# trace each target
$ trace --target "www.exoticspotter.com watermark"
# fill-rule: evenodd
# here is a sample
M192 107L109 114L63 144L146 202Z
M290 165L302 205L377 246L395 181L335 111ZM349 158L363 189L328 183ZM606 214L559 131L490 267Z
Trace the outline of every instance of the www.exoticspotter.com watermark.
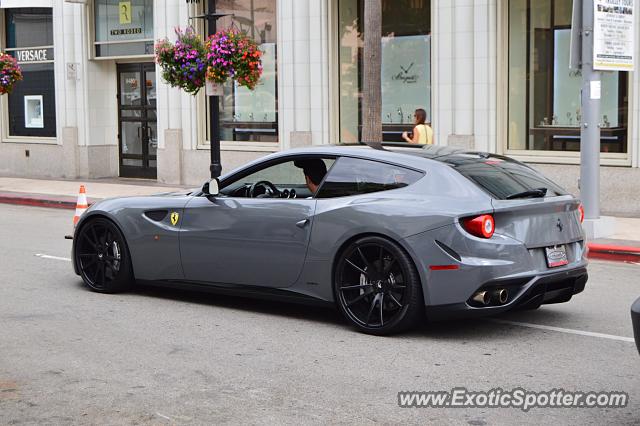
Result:
M556 389L538 392L526 390L522 388L516 388L509 391L501 388L495 388L488 391L471 391L465 388L455 388L449 391L404 391L398 393L398 403L399 407L434 408L516 408L526 412L533 408L622 408L627 406L630 396L625 392L573 392L562 389Z

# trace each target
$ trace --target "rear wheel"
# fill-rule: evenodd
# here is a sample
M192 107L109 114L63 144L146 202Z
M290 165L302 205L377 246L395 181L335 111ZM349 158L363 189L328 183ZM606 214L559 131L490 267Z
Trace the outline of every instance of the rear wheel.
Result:
M368 334L383 335L396 333L407 329L415 325L419 318L423 317L424 307L420 278L411 259L399 245L384 238L372 236L362 238L352 243L342 253L335 268L334 286L338 307L345 317L358 329Z
M104 293L115 293L129 289L133 280L133 275L131 271L131 262L123 235L113 222L104 218L96 218L83 225L77 236L74 256L81 276L86 285L93 291Z

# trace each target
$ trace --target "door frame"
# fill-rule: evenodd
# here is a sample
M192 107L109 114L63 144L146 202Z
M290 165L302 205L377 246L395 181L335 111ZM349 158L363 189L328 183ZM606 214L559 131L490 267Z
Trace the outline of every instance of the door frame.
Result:
M116 64L117 70L117 93L118 125L118 143L119 177L136 178L157 179L157 167L152 167L149 165L150 161L157 161L157 155L149 155L149 145L151 137L151 129L148 123L157 122L157 113L155 118L149 118L149 111L157 110L157 102L155 106L148 105L146 79L147 72L155 72L155 64L152 62L142 62L140 63L134 63ZM121 74L124 72L138 72L140 75L140 95L143 102L138 106L122 105L121 100ZM123 154L122 127L123 122L141 123L141 154ZM126 110L141 111L140 117L123 117L121 112ZM130 166L122 164L125 159L129 159L142 160L142 166Z

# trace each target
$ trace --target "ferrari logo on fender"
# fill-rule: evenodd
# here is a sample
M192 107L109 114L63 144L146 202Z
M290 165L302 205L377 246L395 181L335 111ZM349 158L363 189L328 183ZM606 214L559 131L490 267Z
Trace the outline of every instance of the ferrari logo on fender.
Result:
M179 219L179 213L176 212L172 212L170 216L170 220L172 225L174 226L178 223Z

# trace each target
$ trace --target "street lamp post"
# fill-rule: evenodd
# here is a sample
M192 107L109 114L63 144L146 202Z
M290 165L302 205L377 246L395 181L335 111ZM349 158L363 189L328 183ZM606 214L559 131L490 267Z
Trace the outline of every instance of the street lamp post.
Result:
M210 152L210 170L211 178L216 178L220 176L222 170L220 150L219 117L219 101L218 96L208 96L209 108ZM216 25L217 19L229 15L215 13L215 4L216 0L207 0L207 7L208 13L204 17L207 21L207 37L216 33Z

